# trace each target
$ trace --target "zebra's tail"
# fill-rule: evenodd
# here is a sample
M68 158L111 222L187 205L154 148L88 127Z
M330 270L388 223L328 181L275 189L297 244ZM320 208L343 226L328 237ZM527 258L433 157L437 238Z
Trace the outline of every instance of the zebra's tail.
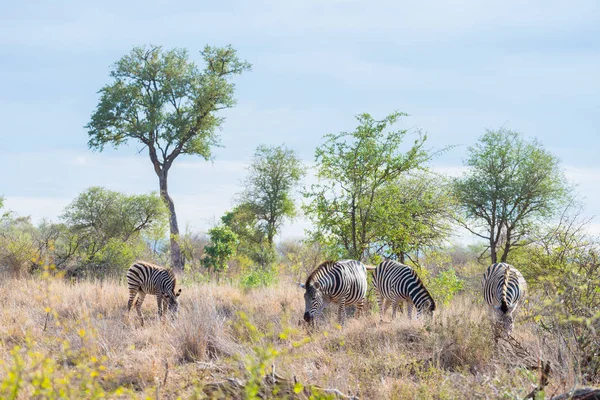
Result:
M502 292L501 305L501 309L504 313L508 312L508 305L506 301L506 297L508 285L510 280L511 269L508 265L504 273L504 279Z

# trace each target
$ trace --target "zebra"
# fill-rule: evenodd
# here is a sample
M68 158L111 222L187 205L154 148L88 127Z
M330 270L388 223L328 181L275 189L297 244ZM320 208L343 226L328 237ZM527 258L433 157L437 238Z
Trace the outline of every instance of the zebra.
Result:
M305 289L304 300L305 298L305 307L304 320L310 324L314 324L314 318L330 303L338 304L338 313L339 323L343 326L345 325L346 311L346 306L355 304L359 313L363 308L367 291L367 283L366 268L364 264L359 261L353 260L342 260L340 261L326 261L320 264L308 277L305 284L300 284L301 287Z
M390 302L392 305L392 319L395 318L398 306L402 307L401 301L408 301L408 314L410 319L412 319L412 314L413 304L417 311L417 318L423 314L432 315L436 307L435 302L431 295L413 269L410 267L392 260L387 260L380 263L375 269L373 273L373 281L377 295L381 322Z
M514 319L513 314L524 297L527 289L527 284L522 274L514 267L506 263L494 263L488 267L483 277L482 282L483 292L485 300L490 307L490 311L495 320L496 336L503 330L507 335L511 335L514 325Z
M126 276L129 290L128 313L129 314L135 298L138 295L135 305L138 314L141 320L142 327L144 325L144 321L141 310L141 306L145 298L146 294L155 295L157 299L159 320L162 316L164 311L168 310L173 317L177 314L178 308L178 298L181 293L181 288L175 293L176 278L172 270L168 270L144 261L135 261L128 270Z

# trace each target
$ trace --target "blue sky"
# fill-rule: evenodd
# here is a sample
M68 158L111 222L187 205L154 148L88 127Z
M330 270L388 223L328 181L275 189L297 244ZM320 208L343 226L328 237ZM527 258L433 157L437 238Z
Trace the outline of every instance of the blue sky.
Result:
M5 170L0 176L0 194L6 198L5 207L38 221L42 218L56 219L71 200L87 187L98 185L130 193L142 193L157 189L157 180L145 153L138 155L139 145L94 154L87 147L86 124L98 101L97 91L108 82L110 66L135 45L151 44L188 48L195 61L204 45L233 45L241 56L253 64L253 70L237 79L237 107L227 111L221 135L224 147L216 150L213 164L191 157L178 159L170 174L170 187L178 212L181 226L204 232L230 205L257 144L287 144L310 163L323 134L354 129L354 115L367 111L378 119L397 109L411 114L400 125L428 133L430 147L457 146L433 163L437 169L451 173L459 171L467 148L488 128L507 127L537 138L562 160L567 176L586 200L588 216L600 214L600 102L600 1L506 1L502 2L474 1L305 1L232 1L206 2L140 1L66 2L54 1L2 2L0 17L0 72L4 78L0 98L0 154ZM285 226L283 236L299 236L307 222L301 220ZM600 223L591 228L600 233Z

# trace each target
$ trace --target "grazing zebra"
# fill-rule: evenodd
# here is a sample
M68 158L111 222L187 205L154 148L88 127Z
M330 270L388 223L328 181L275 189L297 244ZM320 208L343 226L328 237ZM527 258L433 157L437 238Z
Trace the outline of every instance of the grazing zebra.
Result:
M503 329L506 334L511 335L514 324L514 319L513 314L520 302L524 297L527 286L526 282L522 275L517 269L510 265L505 263L495 263L488 267L482 279L483 292L485 300L490 307L492 314L496 320L496 334L499 333L498 328Z
M131 265L126 275L129 290L128 313L129 314L135 298L137 294L138 296L135 306L143 327L144 322L141 310L141 306L147 293L148 294L157 296L158 312L159 318L163 316L163 311L169 310L174 317L178 310L178 298L181 293L181 288L175 294L176 277L172 271L160 267L144 261L137 261Z
M424 313L431 315L435 309L435 303L432 297L414 270L410 267L391 260L387 260L380 263L375 269L373 276L373 281L377 294L380 313L380 320L383 321L383 317L390 303L392 304L392 319L395 317L398 306L402 307L401 301L408 301L408 315L411 320L413 304L417 311L417 317L419 317Z
M319 265L308 277L305 284L300 286L305 289L305 307L304 320L309 323L313 323L316 315L320 314L324 307L331 303L329 302L338 304L338 315L340 324L344 327L346 314L346 306L351 305L356 305L358 312L363 309L367 288L366 266L359 261L351 260L343 260L341 261L326 261Z

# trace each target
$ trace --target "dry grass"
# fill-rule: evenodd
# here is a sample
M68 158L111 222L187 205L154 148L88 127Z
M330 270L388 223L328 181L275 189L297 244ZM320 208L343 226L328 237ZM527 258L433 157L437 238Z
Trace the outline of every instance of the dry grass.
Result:
M473 295L458 298L428 321L410 321L402 314L392 322L380 323L376 313L349 321L342 331L336 324L335 312L330 312L314 331L307 331L303 325L299 326L304 304L301 290L292 284L280 283L274 287L247 291L227 285L201 284L184 287L179 317L174 323L157 321L155 298L148 295L143 307L146 325L141 327L133 310L130 320L126 317L127 288L116 282L85 282L72 285L61 280L10 279L0 282L5 304L0 319L0 358L5 364L0 370L3 380L12 361L10 351L17 344L57 359L64 373L77 366L78 360L66 360L61 349L65 343L79 355L102 360L103 371L97 383L109 392L121 386L132 391L124 397L155 396L158 389L162 398L193 398L200 395L203 384L231 377L246 378L246 370L261 362L261 348L274 350L266 361L275 365L278 374L325 387L332 387L363 398L523 398L537 382L536 373L526 369L540 357L552 361L554 368L548 393L560 392L572 385L576 377L569 368L570 358L557 340L539 335L534 325L517 322L516 335L529 354L521 354L504 342L495 347L486 312ZM26 387L21 398L27 398L31 393Z

